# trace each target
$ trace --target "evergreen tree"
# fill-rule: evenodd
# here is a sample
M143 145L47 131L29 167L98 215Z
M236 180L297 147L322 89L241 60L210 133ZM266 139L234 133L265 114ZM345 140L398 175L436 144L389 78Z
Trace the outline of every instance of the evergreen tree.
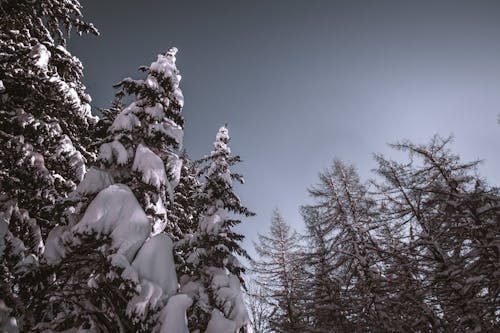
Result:
M305 299L302 294L303 274L303 263L300 259L301 248L298 234L292 230L278 210L274 210L271 222L269 235L259 235L259 243L254 246L260 257L258 261L253 261L253 269L257 274L257 281L261 288L265 299L271 308L270 325L273 330L281 333L304 332L305 325L301 301Z
M121 96L128 93L136 98L124 108L118 100L106 114L99 127L108 124L107 135L100 142L98 161L102 164L90 169L71 197L76 207L66 226L58 226L49 233L45 255L48 262L48 270L55 275L56 281L37 298L42 300L39 306L39 327L55 330L77 327L105 332L149 332L157 325L161 325L163 316L160 310L177 291L177 279L172 251L172 238L178 235L177 226L167 218L167 205L171 204L175 187L179 181L181 161L175 153L182 143L182 118L181 111L183 100L179 85L180 76L175 65L175 55L178 49L172 48L165 54L160 54L150 67L142 69L148 74L145 80L126 79L119 85L123 89L117 94ZM58 300L57 307L43 307L51 300ZM66 271L71 264L76 266L71 272ZM44 277L44 270L40 269L39 275Z
M235 255L248 258L246 251L239 245L243 237L232 229L241 222L236 215L248 217L255 214L243 206L239 198L234 192L233 181L243 182L242 176L231 171L230 167L241 160L239 156L231 156L229 145L228 129L224 126L218 130L212 153L205 160L208 164L203 185L198 200L200 216L196 232L185 240L191 249L186 261L190 267L191 275L184 275L181 279L181 289L191 295L194 300L194 304L190 310L189 327L194 332L203 331L207 333L226 332L233 332L243 330L248 324L248 316L241 291L243 280L242 274L246 271Z
M21 1L7 0L0 2L0 51L2 58L0 65L0 139L3 148L0 153L0 229L8 228L0 236L5 236L5 250L0 252L2 274L0 283L2 292L1 297L14 316L28 324L32 315L26 312L27 306L31 301L33 283L24 277L32 270L27 267L35 267L43 249L43 239L55 223L61 219L66 195L74 189L85 173L86 169L85 162L94 159L93 151L88 148L91 136L87 135L95 121L90 112L90 98L85 92L85 88L81 82L82 64L66 50L66 38L73 28L79 33L98 34L93 25L83 22L79 2L75 0Z
M118 99L128 95L135 96L135 100L119 112L108 129L109 134L100 146L98 159L103 163L103 167L109 171L115 182L126 184L130 187L144 208L150 219L153 235L164 231L174 240L180 233L178 226L167 218L167 209L169 202L174 200L174 188L179 184L182 161L176 154L182 145L184 121L182 115L182 108L184 101L179 85L181 77L175 65L177 49L172 47L166 54L159 55L157 60L148 67L140 67L148 76L145 80L125 79L116 86L122 89L117 93Z

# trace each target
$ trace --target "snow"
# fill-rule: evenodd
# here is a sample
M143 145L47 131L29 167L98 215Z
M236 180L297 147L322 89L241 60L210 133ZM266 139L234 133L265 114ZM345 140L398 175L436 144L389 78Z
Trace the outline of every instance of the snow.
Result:
M137 110L137 107L134 101L126 108L119 113L115 119L110 127L110 132L115 132L124 130L127 131L131 131L135 127L140 127L141 123L139 119L133 112Z
M132 266L137 270L140 280L146 279L160 286L164 294L169 296L175 293L178 287L178 283L175 269L175 265L172 251L173 247L171 239L165 234L158 234L147 240L141 248L132 263Z
M44 256L46 259L48 264L51 265L57 264L66 254L66 248L64 244L65 233L68 229L67 227L58 225L53 228L49 233L46 240L45 245Z
M155 309L159 303L163 298L163 291L161 287L157 284L146 279L140 282L140 291L139 295L135 295L129 302L127 306L127 313L130 317L135 313L144 319L147 314L149 309Z
M176 58L175 56L179 49L173 47L164 55L158 55L157 60L150 65L150 69L155 72L162 74L164 77L169 78L173 89L173 96L178 104L183 108L184 102L184 98L182 92L179 88L179 83L181 79L181 75L179 75L175 64ZM153 82L147 81L154 76L149 76L146 82L151 88L155 88Z
M221 208L217 208L216 212L210 215L206 216L204 216L200 222L200 230L201 230L209 234L218 234L223 223L227 218L227 213L224 208L220 207Z
M135 197L133 193L128 186L121 184L113 184L101 191L89 205L83 217L78 224L73 227L73 230L77 232L87 232L92 230L102 234L110 234L113 241L113 245L118 249L118 253L123 255L130 261L149 235L151 230L148 218Z
M188 296L184 294L178 294L170 297L167 304L162 311L160 315L160 319L161 325L160 333L189 333L187 323L186 310L190 307L192 303L192 299Z
M170 179L170 187L173 189L179 184L183 162L176 154L170 154L168 158L169 171Z
M249 321L246 305L244 301L241 285L238 277L232 274L228 274L224 269L212 267L208 269L213 272L212 288L216 297L217 304L222 308L226 317L233 321L237 328L245 326Z
M181 126L180 126L170 119L164 117L163 122L149 125L149 134L156 132L162 133L171 138L181 147L183 143L183 130Z
M93 167L91 167L85 175L83 179L79 184L76 189L76 191L83 195L90 194L94 194L99 192L105 188L113 184L114 182L113 177L107 171L103 170Z
M162 120L165 116L164 110L164 106L162 104L158 103L154 106L150 107L149 106L144 108L144 112L152 117L153 119L158 120ZM146 81L147 82L148 82L154 79L154 78L149 77Z
M39 68L43 70L47 70L48 69L48 65L51 54L43 44L36 44L32 49L30 53L30 57L34 59L34 65Z
M156 72L161 73L166 77L171 77L177 71L175 64L176 58L175 56L179 49L172 47L167 53L166 55L159 54L156 61L151 64L150 67L151 70Z
M67 135L63 135L55 152L57 157L62 156L67 156L69 159L69 164L75 173L77 180L80 181L82 180L86 172L86 167L85 160L80 152L76 150L71 140Z
M98 158L112 164L113 156L116 160L117 164L121 165L125 165L129 159L129 155L127 151L123 145L119 141L115 140L109 143L105 143L100 146L100 150Z
M214 309L211 315L211 318L204 333L235 333L237 330L237 326L233 321L226 318L224 316L218 309Z
M156 203L153 207L155 214L162 215L165 217L163 218L157 218L153 223L153 228L151 236L157 235L158 234L164 230L168 222L167 217L166 219L167 213L167 211L163 203L163 201L160 196L158 199Z
M19 331L16 319L14 317L10 317L9 315L12 310L5 305L4 301L0 298L0 332L9 333L15 333L19 332Z
M0 258L2 257L4 249L5 249L5 236L8 230L8 226L9 224L7 220L5 219L4 214L5 213L1 213L0 216Z
M142 181L147 184L151 184L157 188L159 188L167 183L167 178L164 165L162 159L147 147L141 144L139 144L137 148L133 164L132 169L141 173L142 175Z

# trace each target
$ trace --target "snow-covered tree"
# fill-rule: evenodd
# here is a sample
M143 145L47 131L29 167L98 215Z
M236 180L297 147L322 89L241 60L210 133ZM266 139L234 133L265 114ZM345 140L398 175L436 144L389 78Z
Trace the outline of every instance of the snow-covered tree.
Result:
M125 79L117 86L121 88L117 96L134 95L135 99L118 113L108 130L109 134L101 145L98 158L116 182L127 184L132 190L144 208L151 221L153 235L165 231L171 237L180 233L176 225L167 219L167 210L168 202L174 200L174 189L179 182L182 161L176 154L182 145L184 121L182 115L182 108L184 101L179 85L181 77L175 65L177 49L172 47L166 54L159 55L157 60L148 67L140 67L147 75L146 79L134 80L130 78Z
M305 249L302 260L304 266L307 267L306 271L305 290L304 294L308 304L304 310L309 315L308 329L312 332L322 332L327 333L333 330L344 331L349 331L353 330L353 325L349 323L341 295L341 290L342 284L337 275L338 266L336 260L336 254L335 232L333 232L331 223L329 223L327 212L324 208L316 206L304 206L300 208L306 228L305 243L309 245Z
M98 125L103 128L108 124L107 135L100 142L98 164L90 169L70 197L76 207L67 224L55 227L48 235L45 257L56 280L40 297L43 301L42 306L52 300L57 300L57 306L40 310L39 328L58 330L78 327L100 331L127 332L149 332L154 329L162 330L164 326L183 328L182 318L172 322L172 313L185 311L191 301L186 295L176 295L178 284L173 255L173 237L179 237L178 227L167 218L167 208L174 198L174 189L178 182L182 162L175 153L182 143L182 111L183 98L179 86L180 76L175 64L177 49L172 48L143 70L148 74L145 80L125 79L119 86L123 87L119 95L130 94L134 98L126 108L117 101ZM76 267L71 271L65 270L70 264Z
M237 258L237 255L248 258L246 251L239 244L244 237L234 231L233 227L241 222L236 216L241 215L248 217L255 215L243 206L239 198L234 192L233 181L243 182L242 176L231 171L230 167L241 160L238 156L231 156L229 145L228 129L224 126L218 130L212 153L205 160L209 163L206 170L205 179L198 200L200 207L200 214L198 226L194 234L188 236L183 242L189 244L190 252L186 259L190 273L181 277L181 289L193 298L194 304L190 310L189 323L192 332L221 333L230 333L242 330L249 324L248 315L241 290L243 281L244 268Z
M3 147L0 153L0 219L1 229L8 225L5 235L5 253L0 253L3 274L1 278L2 288L6 293L0 296L16 317L25 316L25 323L29 322L26 304L31 303L31 283L27 279L21 286L20 281L28 271L19 267L35 265L43 249L43 239L55 223L61 218L67 194L74 189L85 173L86 169L85 162L93 159L93 152L88 149L91 136L86 135L95 121L90 112L90 98L85 92L85 88L81 82L82 64L66 50L66 38L72 29L80 33L98 33L93 26L83 21L79 2L75 0L20 1L6 0L0 2L0 51L2 58L0 65L0 141ZM22 293L27 299L19 298Z
M262 293L271 310L270 321L271 328L277 332L304 332L305 326L302 303L305 299L302 288L304 276L303 262L300 255L302 251L299 240L299 235L292 230L278 210L274 210L268 235L259 235L259 242L254 246L259 256L258 260L253 261L253 270L257 275L256 281L262 289Z
M339 281L341 302L340 306L346 317L356 330L364 331L375 325L385 330L386 318L389 314L385 312L384 305L383 290L384 282L380 263L381 259L378 241L373 231L378 225L378 215L375 202L369 194L367 189L361 182L354 168L336 160L330 168L320 174L320 182L309 190L310 194L315 200L315 206L321 209L324 216L320 221L322 225L318 231L327 230L329 238L331 261L334 268L333 277Z
M491 188L477 175L476 162L464 163L448 149L449 139L443 139L436 136L428 145L417 145L407 141L394 145L395 149L405 152L409 155L409 162L404 163L393 161L379 155L377 159L379 166L377 172L384 177L386 183L378 186L385 200L387 209L391 214L391 223L400 240L407 244L406 259L410 261L413 276L417 278L424 291L419 294L427 306L424 312L419 305L420 310L415 313L415 323L428 321L429 331L439 329L446 331L494 331L499 329L500 322L498 317L500 285L495 275L499 267L499 246L500 242L499 215L499 191L495 188Z

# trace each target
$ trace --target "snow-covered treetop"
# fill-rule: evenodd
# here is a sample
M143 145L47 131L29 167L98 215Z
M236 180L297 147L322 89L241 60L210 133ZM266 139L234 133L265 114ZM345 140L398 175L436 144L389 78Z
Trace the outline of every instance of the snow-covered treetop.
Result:
M113 111L109 110L102 124L107 124L107 136L101 143L98 158L110 172L116 182L127 184L132 190L148 215L153 228L153 235L165 230L173 239L173 230L177 228L166 220L166 210L169 205L166 194L173 201L174 189L179 182L182 161L177 155L183 144L183 125L182 108L184 101L179 85L181 77L175 63L178 50L174 47L163 54L159 54L149 67L140 67L147 74L145 79L126 78L116 86L121 88L117 94L118 100ZM126 95L133 96L133 100L126 106L121 105L121 99Z

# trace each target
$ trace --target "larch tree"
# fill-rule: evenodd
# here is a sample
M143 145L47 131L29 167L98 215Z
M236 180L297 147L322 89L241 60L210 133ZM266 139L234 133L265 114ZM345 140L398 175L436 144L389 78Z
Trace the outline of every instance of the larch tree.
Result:
M319 174L320 182L309 190L310 194L315 201L315 207L320 208L323 213L321 230L327 230L330 238L331 250L331 259L334 269L332 275L338 281L340 289L341 308L353 329L362 331L379 324L383 329L388 313L384 310L383 276L380 264L381 260L378 240L375 236L374 231L378 226L378 215L375 202L368 192L367 188L362 184L353 166L346 165L339 160L335 160L332 167Z
M271 308L270 322L271 329L277 332L304 332L305 324L304 320L302 302L304 298L302 285L304 277L303 263L300 259L302 250L299 236L286 222L279 210L273 210L269 234L265 235L259 234L259 242L254 246L260 258L253 261L253 270L257 276L256 280L260 287L264 298Z
M308 306L306 308L310 318L308 324L308 331L322 333L331 332L334 328L339 331L352 329L343 306L340 292L342 286L339 279L336 275L337 271L335 245L335 235L332 229L333 226L327 222L327 215L325 210L320 207L310 206L301 206L301 213L306 227L305 242L308 246L304 250L303 258L306 269L307 278L304 284L305 286L307 301Z
M417 277L425 292L420 295L428 307L415 322L428 321L429 330L460 331L494 331L499 329L498 309L500 305L498 280L495 276L499 266L499 192L497 188L488 187L485 181L478 176L476 168L478 162L464 163L448 149L450 139L443 139L437 136L427 145L417 145L407 141L392 146L396 149L405 152L409 155L409 162L403 163L393 161L379 155L377 159L379 164L378 173L384 177L386 185L380 187L385 197L388 209L392 212L392 222L394 229L400 232L399 238L408 244L413 275Z

